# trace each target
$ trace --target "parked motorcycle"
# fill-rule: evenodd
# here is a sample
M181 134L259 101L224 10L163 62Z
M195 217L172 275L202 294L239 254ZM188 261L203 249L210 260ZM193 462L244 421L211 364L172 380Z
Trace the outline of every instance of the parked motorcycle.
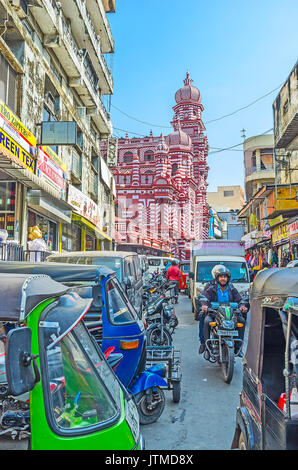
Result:
M237 328L243 328L245 324L245 321L242 316L237 303L223 303L211 302L211 308L208 309L208 313L213 320L209 322L210 328L210 336L205 343L206 349L203 356L205 359L212 363L218 363L221 367L224 380L228 385L230 383L233 377L234 369L234 358L239 355L243 341L243 340L238 337L239 333Z

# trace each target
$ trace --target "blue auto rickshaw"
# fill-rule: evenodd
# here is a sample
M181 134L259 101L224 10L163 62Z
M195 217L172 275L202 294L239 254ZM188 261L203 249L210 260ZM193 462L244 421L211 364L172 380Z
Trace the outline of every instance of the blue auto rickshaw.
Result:
M68 286L76 287L77 293L84 298L94 298L90 308L84 319L86 325L103 352L113 347L115 353L123 354L123 359L118 365L115 373L126 388L135 398L139 413L141 424L148 424L156 421L162 413L165 405L164 391L159 387L167 387L167 383L163 378L166 372L164 365L154 365L146 370L146 336L145 327L124 292L114 272L105 266L69 264L65 263L37 263L15 262L0 262L0 272L5 273L48 275L54 280Z

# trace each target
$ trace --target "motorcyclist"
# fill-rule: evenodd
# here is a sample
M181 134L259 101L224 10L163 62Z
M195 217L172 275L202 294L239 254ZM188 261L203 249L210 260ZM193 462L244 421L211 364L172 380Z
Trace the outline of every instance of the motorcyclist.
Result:
M168 268L166 274L167 283L172 282L170 283L174 285L175 295L175 299L176 303L178 303L179 289L179 279L183 280L182 275L182 274L179 268L178 269L178 265L177 261L173 260L174 261L171 261L172 266Z
M205 341L210 337L210 327L209 323L212 319L208 312L211 302L220 302L224 303L233 302L238 303L239 310L242 312L243 318L242 317L244 325L246 321L246 316L248 309L243 301L241 296L237 290L230 281L231 277L231 274L228 268L223 265L216 265L212 270L212 276L214 280L207 284L203 293L206 300L202 300L202 314L199 325L199 333L200 341L199 354L202 354L205 350ZM239 339L243 340L245 327L243 327L238 329L239 335Z

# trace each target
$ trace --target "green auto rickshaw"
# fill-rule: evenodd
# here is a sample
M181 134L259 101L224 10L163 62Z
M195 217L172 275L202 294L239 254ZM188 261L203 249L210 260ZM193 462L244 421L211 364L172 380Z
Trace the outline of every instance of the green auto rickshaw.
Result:
M8 274L0 273L0 321L8 331L4 343L4 349L0 357L6 357L1 371L2 381L0 389L0 447L4 448L3 437L6 431L17 441L23 438L27 440L29 450L115 450L144 449L144 442L139 430L139 417L134 401L122 386L102 353L91 338L82 320L90 306L92 299L83 299L74 290L44 275ZM8 380L3 380L4 374Z

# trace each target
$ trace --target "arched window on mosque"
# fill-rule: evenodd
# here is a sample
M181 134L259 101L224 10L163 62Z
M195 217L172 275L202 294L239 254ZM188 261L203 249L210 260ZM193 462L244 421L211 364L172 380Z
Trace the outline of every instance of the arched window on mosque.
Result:
M133 161L133 156L132 152L126 152L123 157L123 162L125 163L129 163Z
M147 184L152 184L153 180L152 176L148 176L149 174L153 174L153 172L154 171L148 170L143 174L145 174L144 183Z
M144 161L154 161L154 154L152 150L147 150L146 152L145 150L144 157Z
M172 165L172 167L171 176L175 176L177 172L178 168L178 163L177 165L176 163Z

